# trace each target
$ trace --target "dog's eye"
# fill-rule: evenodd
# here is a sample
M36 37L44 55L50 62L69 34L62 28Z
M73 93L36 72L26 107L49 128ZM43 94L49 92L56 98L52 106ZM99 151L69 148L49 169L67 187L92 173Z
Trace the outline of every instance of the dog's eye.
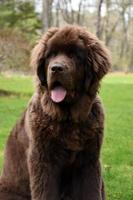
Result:
M73 53L69 53L68 56L69 58L73 58L74 56L74 54Z
M53 57L57 55L57 52L55 51L51 51L47 53L46 56L47 59Z
M84 63L82 62L86 59L84 59L84 55L79 53L78 53L75 55L78 61L79 62Z
M76 46L73 46L67 50L69 51L67 52L69 57L71 58L76 57L79 61L83 61L85 58L85 54L86 54L84 49L80 47Z

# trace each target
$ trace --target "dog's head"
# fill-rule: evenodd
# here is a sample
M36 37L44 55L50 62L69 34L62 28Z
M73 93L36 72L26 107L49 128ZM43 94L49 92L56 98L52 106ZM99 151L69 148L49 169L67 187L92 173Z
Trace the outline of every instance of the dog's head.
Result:
M33 50L31 64L36 70L39 86L43 89L48 91L48 94L54 103L69 102L69 103L74 101L85 93L86 93L91 97L95 96L99 86L99 83L102 78L108 71L110 67L110 59L107 51L103 44L93 35L86 30L82 27L68 25L62 28L51 28L42 38Z

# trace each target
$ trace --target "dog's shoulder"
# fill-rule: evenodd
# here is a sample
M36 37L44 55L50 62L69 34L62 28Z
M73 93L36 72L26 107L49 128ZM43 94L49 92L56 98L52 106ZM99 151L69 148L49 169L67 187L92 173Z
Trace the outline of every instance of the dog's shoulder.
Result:
M104 119L105 117L103 104L100 97L98 95L94 100L94 101L91 108L90 112L88 116L88 120L92 127L94 126L96 128L100 128L104 127Z

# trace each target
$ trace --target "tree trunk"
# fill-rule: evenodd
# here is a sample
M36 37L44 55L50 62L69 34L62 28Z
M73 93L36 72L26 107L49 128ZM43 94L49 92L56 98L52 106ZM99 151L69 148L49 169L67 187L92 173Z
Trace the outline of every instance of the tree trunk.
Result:
M53 0L42 0L42 21L43 27L42 28L42 32L46 32L49 27L51 27L52 23L52 6Z
M60 11L59 0L58 1L56 7L56 23L55 21L56 27L59 27L59 13Z
M97 22L96 30L96 34L98 38L101 38L101 11L103 0L99 0L98 3L98 9Z

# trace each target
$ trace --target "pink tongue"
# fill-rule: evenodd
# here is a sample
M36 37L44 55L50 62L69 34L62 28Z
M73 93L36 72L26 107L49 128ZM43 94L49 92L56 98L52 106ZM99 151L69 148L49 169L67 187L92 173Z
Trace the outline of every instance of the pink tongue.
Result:
M58 103L64 100L67 92L66 91L63 87L57 86L59 87L55 87L52 91L51 89L51 98L54 102Z

